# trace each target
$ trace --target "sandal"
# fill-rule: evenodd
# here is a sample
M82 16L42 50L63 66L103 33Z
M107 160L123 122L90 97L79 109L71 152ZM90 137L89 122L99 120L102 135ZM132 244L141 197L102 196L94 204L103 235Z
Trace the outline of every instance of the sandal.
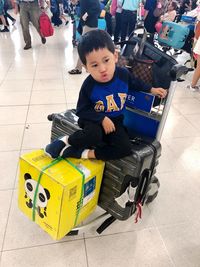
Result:
M83 72L77 69L73 69L67 72L70 74L81 74Z

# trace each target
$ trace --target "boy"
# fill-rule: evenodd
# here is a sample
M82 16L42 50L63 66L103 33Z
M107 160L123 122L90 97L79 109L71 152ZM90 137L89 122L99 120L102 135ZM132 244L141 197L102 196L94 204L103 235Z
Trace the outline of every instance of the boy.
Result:
M79 118L79 126L83 129L77 131L71 135L54 141L45 147L45 152L53 158L60 156L64 158L68 157L81 158L94 158L104 160L118 159L127 156L131 154L131 144L125 128L123 125L123 111L125 107L125 103L128 89L135 90L142 90L164 98L166 95L166 90L159 88L152 88L144 83L140 80L134 78L126 68L116 67L118 56L111 38L107 32L100 30L93 30L83 35L78 45L78 50L79 56L85 68L90 74L84 82L81 88L77 105L77 115Z

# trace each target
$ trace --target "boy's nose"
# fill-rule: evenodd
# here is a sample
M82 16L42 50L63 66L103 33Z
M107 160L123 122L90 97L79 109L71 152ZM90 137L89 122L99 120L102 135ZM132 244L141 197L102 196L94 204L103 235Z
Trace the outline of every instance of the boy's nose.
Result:
M105 64L100 64L99 69L100 72L105 72L106 71L106 67Z

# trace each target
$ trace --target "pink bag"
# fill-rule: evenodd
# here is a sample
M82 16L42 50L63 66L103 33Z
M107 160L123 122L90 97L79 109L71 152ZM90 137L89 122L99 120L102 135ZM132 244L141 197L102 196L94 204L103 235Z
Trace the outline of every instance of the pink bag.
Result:
M48 16L44 11L40 16L39 20L40 28L40 32L43 38L44 37L48 37L53 35L54 31L53 27L52 26L51 22Z
M158 34L161 30L162 28L162 23L161 22L157 22L155 25L155 28Z

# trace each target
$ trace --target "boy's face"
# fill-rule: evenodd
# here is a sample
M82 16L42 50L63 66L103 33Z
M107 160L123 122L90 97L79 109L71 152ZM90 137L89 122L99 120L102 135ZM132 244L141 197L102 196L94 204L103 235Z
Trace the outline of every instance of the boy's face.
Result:
M86 62L87 62L85 67L86 69L96 81L103 83L108 82L112 79L115 71L115 65L118 59L118 55L116 51L113 55L112 51L111 53L107 48L103 48L98 50L94 50L86 56Z

